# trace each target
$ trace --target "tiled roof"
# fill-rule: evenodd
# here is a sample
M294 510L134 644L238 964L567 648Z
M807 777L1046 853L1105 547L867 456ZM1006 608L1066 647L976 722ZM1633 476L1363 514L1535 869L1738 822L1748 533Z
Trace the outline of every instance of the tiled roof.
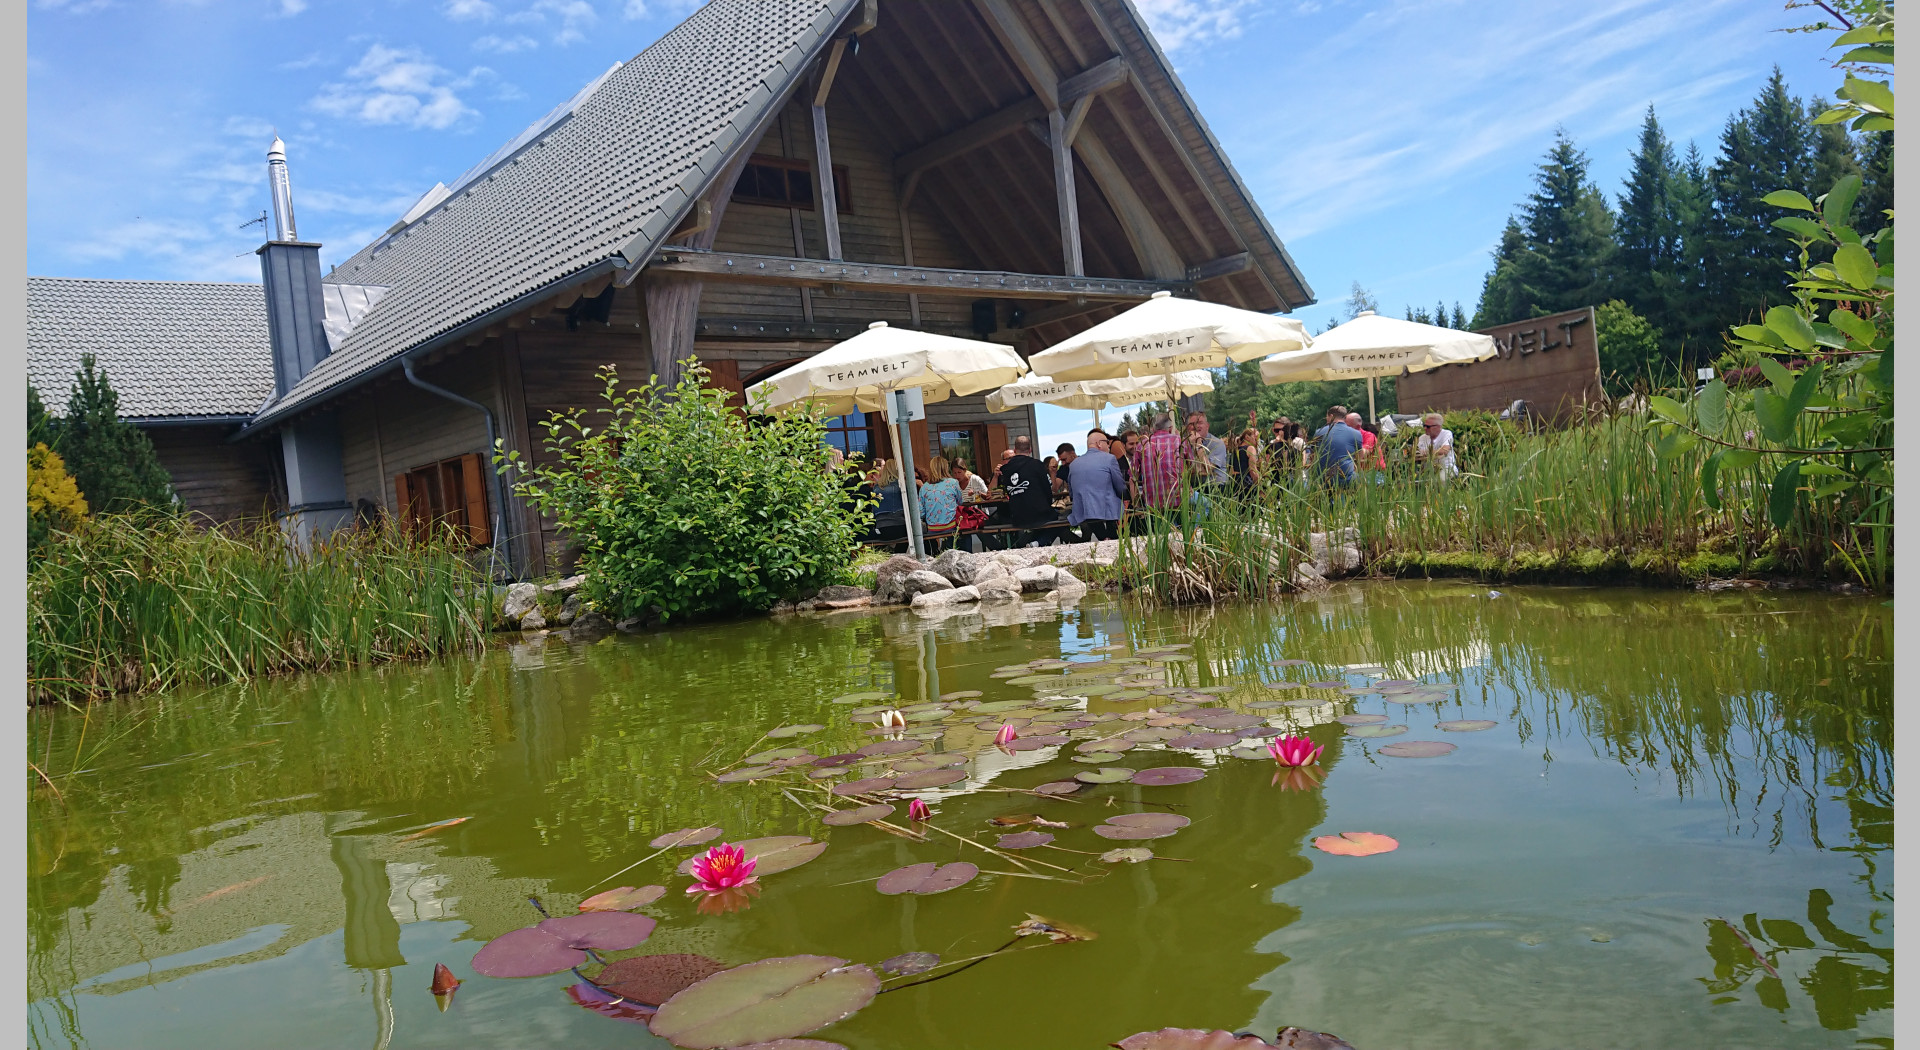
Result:
M342 344L256 422L268 423L436 338L589 269L639 261L662 239L755 123L804 71L857 0L710 0L677 27L605 79L564 122L535 139L490 174L476 179L400 233L363 249L328 275L328 281L389 286L391 291Z
M132 419L195 416L252 415L275 388L264 295L260 284L28 277L27 374L51 412L62 414L83 353L92 353L118 395L121 415Z

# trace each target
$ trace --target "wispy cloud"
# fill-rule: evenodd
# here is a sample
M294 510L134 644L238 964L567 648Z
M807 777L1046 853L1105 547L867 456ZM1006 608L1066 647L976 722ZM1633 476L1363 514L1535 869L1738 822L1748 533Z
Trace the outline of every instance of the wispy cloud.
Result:
M113 0L37 0L37 6L44 10L54 10L72 14L87 14L114 6Z
M700 6L706 0L655 0L651 3L646 0L625 0L623 12L625 18L631 20L645 19L657 13L673 16L681 16Z
M1137 5L1161 46L1169 52L1178 51L1189 46L1239 36L1243 28L1240 18L1242 11L1255 5L1255 0L1138 0Z
M457 77L417 49L373 44L356 64L345 71L347 80L326 84L311 105L321 112L376 125L402 125L417 128L444 129L478 113L460 99L460 92L493 75L487 67L476 67Z
M305 11L308 6L307 0L278 0L278 7L280 14L286 17L295 16Z
M456 21L490 21L495 13L495 7L486 0L448 0L443 10L447 17Z
M523 35L503 36L488 34L475 39L471 45L474 50L484 53L510 54L539 47L538 42L531 37Z
M509 23L541 26L552 30L552 42L563 45L585 40L585 30L598 21L598 14L592 5L583 0L536 0L529 6L504 18Z

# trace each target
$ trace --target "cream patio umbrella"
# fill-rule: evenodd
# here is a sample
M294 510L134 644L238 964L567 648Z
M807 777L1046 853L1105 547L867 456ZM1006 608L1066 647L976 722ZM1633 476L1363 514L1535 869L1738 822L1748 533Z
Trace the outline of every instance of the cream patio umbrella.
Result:
M1448 364L1467 363L1488 359L1497 353L1491 336L1381 316L1366 310L1349 321L1314 338L1311 348L1269 356L1260 362L1261 381L1268 385L1293 382L1368 378L1369 420L1374 419L1374 380L1379 377L1431 370Z
M895 391L918 387L924 404L991 390L1016 380L1029 369L1016 351L1009 346L892 327L883 321L872 322L865 331L749 387L745 393L751 411L782 412L808 402L835 416L855 411L886 411L888 396ZM889 428L897 458L902 464L901 486L910 542L916 556L924 556L914 491L910 442L901 440L902 423Z
M1161 375L1169 401L1177 400L1176 374L1190 370L1213 368L1309 347L1313 341L1298 320L1197 300L1175 298L1163 290L1139 304L1031 357L1033 373L1064 382Z
M1144 376L1072 382L1062 382L1030 374L989 394L984 399L989 412L998 413L1029 405L1048 404L1071 409L1093 411L1095 427L1100 425L1099 414L1102 409L1136 404L1161 398L1169 392L1164 377ZM1212 391L1212 374L1202 368L1174 374L1175 396L1187 396Z

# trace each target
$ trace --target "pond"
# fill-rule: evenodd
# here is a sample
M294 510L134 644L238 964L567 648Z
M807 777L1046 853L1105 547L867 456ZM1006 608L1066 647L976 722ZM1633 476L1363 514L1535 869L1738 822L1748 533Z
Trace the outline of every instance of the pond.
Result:
M491 939L559 914L608 887L663 885L650 938L610 957L693 952L731 965L808 953L873 965L908 952L937 953L946 968L888 982L864 1010L814 1035L853 1048L1091 1048L1166 1025L1274 1033L1283 1024L1338 1034L1362 1050L1433 1047L1892 1046L1892 612L1878 601L1791 592L1708 594L1434 583L1366 583L1269 606L1144 610L1097 596L1064 611L1037 601L934 621L911 614L855 612L496 648L476 657L180 693L30 717L31 753L58 789L30 783L29 1032L35 1046L667 1047L643 1027L577 1006L573 973L510 980L475 975L473 955ZM760 877L757 896L696 901L676 867L701 847L649 849L656 836L710 824L732 841L794 834L827 844L816 860ZM828 827L818 806L836 782L915 773L886 823ZM961 861L982 871L950 892L881 894L875 878L911 863ZM1186 783L1095 782L1059 798L1026 791L1111 768L1188 767L1205 775ZM1286 776L1258 744L1281 728L1325 746L1314 773ZM1061 944L1039 935L964 971L951 963L1006 945L1030 913L1098 935ZM1144 811L1188 818L1167 838L1114 840L1111 818ZM1391 852L1341 857L1313 844L1346 831L1394 838ZM716 783L750 754L803 747L760 779ZM905 743L874 724L873 695L907 711ZM446 1005L428 990L438 963L464 982ZM1030 849L981 850L1022 831L1054 838ZM1396 757L1409 741L1456 745L1437 757ZM931 804L930 829L908 821L906 795ZM1109 864L1099 853L1144 846L1154 858ZM1013 744L992 746L1002 719L1016 727Z

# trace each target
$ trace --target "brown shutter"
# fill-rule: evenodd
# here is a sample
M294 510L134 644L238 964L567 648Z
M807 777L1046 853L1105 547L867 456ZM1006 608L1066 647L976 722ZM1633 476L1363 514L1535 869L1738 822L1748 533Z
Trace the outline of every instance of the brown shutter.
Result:
M486 546L492 542L491 530L492 520L489 510L488 489L484 472L488 468L480 454L470 453L459 457L464 516L469 542L474 546Z
M744 407L746 403L744 387L739 374L737 361L730 359L702 361L709 373L708 386L729 391L728 405L735 407Z
M405 473L394 476L396 501L394 519L402 528L411 529L413 521L409 476Z
M974 465L976 472L981 473L990 487L997 483L1000 455L1009 445L1006 424L990 423L985 424L984 462Z
M913 458L916 468L924 472L933 453L930 449L928 422L924 419L913 421L909 424L909 438L912 444Z

